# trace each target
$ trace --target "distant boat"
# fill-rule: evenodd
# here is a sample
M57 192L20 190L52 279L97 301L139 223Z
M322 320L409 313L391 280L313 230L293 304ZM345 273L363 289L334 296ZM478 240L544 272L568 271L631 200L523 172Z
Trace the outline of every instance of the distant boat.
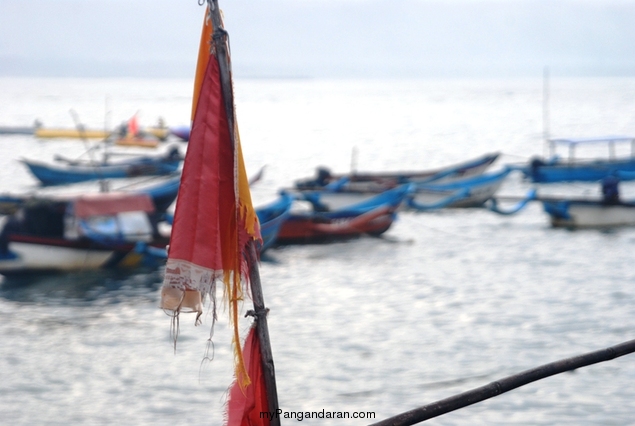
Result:
M404 207L420 211L429 210L435 210L443 208L479 207L495 195L511 171L508 167L499 171L453 180L446 182L412 183L383 192L385 198L401 192L407 193L404 199ZM373 199L377 194L373 192L354 191L336 188L332 190L314 191L301 191L301 197L313 203L316 207L327 211L348 208L358 203Z
M320 243L356 238L364 235L379 236L388 230L394 222L396 215L396 207L386 206L377 207L363 213L352 212L341 214L337 219L321 213L299 214L293 214L284 222L276 240L277 244L297 244Z
M453 208L478 207L483 206L485 202L494 197L511 171L508 167L499 171L466 178L444 183L415 184L414 189L410 194L406 201L407 207L417 210L433 210L441 208Z
M436 169L417 171L373 172L360 173L356 172L348 174L332 175L328 169L318 168L316 177L312 179L306 179L296 182L295 188L299 190L305 190L320 189L336 182L346 180L342 188L350 191L371 192L378 192L395 187L404 183L417 182L447 181L481 174L489 168L499 157L498 153L484 155L472 160Z
M36 127L32 126L0 126L0 135L9 135L16 134L27 135L31 135L35 134Z
M549 216L552 227L577 228L606 228L628 226L635 226L635 202L631 201L612 203L607 203L601 200L577 198L539 198L543 205L545 211Z
M312 209L304 212L292 212L283 224L277 239L277 244L296 244L321 243L356 238L364 235L379 236L390 228L397 216L397 210L408 193L409 185L403 185L360 202L338 209L329 210L324 208L319 199L314 197L307 197L303 198L311 204Z
M34 160L22 159L21 161L29 170L35 178L45 185L58 185L93 180L142 176L166 175L176 171L183 160L178 148L174 147L165 154L158 156L137 156L129 159L117 161L104 160L100 162L84 161L74 161L66 160L64 164L52 164Z
M39 187L17 193L8 193L0 194L0 215L8 215L12 214L32 199L71 199L83 195L104 192L119 192L135 194L146 194L150 196L155 206L156 214L163 214L173 204L177 197L180 181L180 174L165 176L134 178L118 181L116 185L110 180L96 182L90 181L60 186Z
M329 191L331 190L301 191L296 193L298 199L307 201L311 204L314 211L319 212L355 211L359 213L364 212L381 204L388 203L398 207L405 201L407 197L414 189L414 184L405 184L379 193L339 190Z
M546 183L576 181L598 181L611 174L622 172L635 172L635 137L627 136L604 136L604 137L557 139L549 139L551 158L546 160L535 158L526 166L517 167L533 182L538 183ZM580 146L598 145L599 144L608 146L608 158L580 159L576 157L576 148ZM630 157L616 158L616 147L617 143L630 145L631 153ZM568 156L566 159L555 156L557 146L567 146Z

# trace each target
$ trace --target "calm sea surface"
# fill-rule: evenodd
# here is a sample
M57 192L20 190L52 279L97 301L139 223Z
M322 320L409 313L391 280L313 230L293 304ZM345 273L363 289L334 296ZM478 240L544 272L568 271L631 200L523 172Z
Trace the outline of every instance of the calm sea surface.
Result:
M272 249L261 264L281 407L285 411L373 411L379 420L548 362L602 348L635 338L635 229L575 232L552 229L538 204L515 216L503 217L481 209L402 214L383 239L366 238L339 244ZM5 280L0 287L0 414L3 424L20 425L221 425L233 360L225 310L213 336L213 362L203 362L210 331L210 316L199 328L184 314L175 353L171 342L169 318L158 307L162 270L146 270L128 274L117 272L84 273ZM320 164L337 172L434 168L497 151L503 154L496 165L525 161L543 153L542 80L538 78L522 80L328 81L318 80L236 80L236 111L249 175L266 166L264 178L252 190L255 205L273 201L278 190L312 174ZM189 123L192 86L190 80L45 80L0 78L0 126L30 125L37 118L47 127L73 127L72 109L88 128L112 128L138 112L142 127L156 124L160 116L171 127ZM635 425L635 355L542 380L487 401L429 421L437 425ZM551 81L548 125L551 135L560 137L635 133L635 79L555 79ZM35 182L17 160L21 157L51 160L55 154L78 156L88 148L79 140L36 140L32 136L0 135L0 192L28 190ZM538 189L542 193L598 194L597 186L573 184ZM364 425L373 420L305 419L301 425ZM520 196L530 186L512 174L500 193ZM630 184L623 184L624 194L635 194Z

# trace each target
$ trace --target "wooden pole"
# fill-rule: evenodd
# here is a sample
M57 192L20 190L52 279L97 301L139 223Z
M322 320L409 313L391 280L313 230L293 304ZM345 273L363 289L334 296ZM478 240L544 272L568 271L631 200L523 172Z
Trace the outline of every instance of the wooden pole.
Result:
M258 258L255 244L253 240L249 245L247 254L250 267L249 273L257 333L260 342L262 366L267 394L268 408L273 417L270 422L271 426L280 426L278 398L273 359L269 336L267 318L267 310L265 306L258 266ZM236 146L233 88L231 74L231 67L228 49L228 36L222 24L218 0L207 0L214 30L213 35L213 41L217 59L218 59L224 105L227 117L231 140L234 147Z
M268 330L267 315L268 310L265 306L261 283L260 280L255 243L253 240L249 246L249 261L252 266L250 270L250 275L251 289L256 322L256 331L260 341L261 355L269 412L275 414L271 420L271 426L280 426L279 411L279 407L274 365Z
M549 70L546 66L543 70L543 115L542 119L543 129L543 136L545 148L548 152L549 159L555 155L554 147L550 140L550 136L549 109Z
M413 425L499 395L532 382L561 373L597 363L610 360L635 352L635 339L608 348L569 358L543 365L502 379L481 387L420 407L373 424L370 426L404 426Z

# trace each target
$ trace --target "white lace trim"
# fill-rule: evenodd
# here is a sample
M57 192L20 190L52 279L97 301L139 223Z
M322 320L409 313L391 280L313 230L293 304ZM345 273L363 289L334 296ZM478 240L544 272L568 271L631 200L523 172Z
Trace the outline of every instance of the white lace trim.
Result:
M161 291L161 308L175 316L182 312L187 313L197 313L196 322L198 324L203 311L203 303L207 295L214 301L215 284L216 280L222 277L222 271L216 271L196 265L188 261L176 259L168 259L166 264L163 285Z

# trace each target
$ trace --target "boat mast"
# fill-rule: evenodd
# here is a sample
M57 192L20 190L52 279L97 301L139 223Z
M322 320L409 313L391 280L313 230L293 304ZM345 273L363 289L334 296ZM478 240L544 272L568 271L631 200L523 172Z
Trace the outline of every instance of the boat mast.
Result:
M274 366L267 321L267 314L268 310L265 306L257 261L257 253L254 239L249 243L248 254L250 267L249 274L254 309L253 313L256 324L256 330L260 343L263 372L267 396L268 408L270 413L278 413L279 408ZM223 27L218 0L207 0L213 25L213 42L218 60L221 83L221 88L232 144L235 148L236 144L234 104L230 62L228 48L228 33ZM274 426L280 426L279 416L273 415L270 424Z
M549 138L549 75L549 71L547 66L543 70L543 125L543 138L545 145L545 149L548 150L549 159L555 155L554 145L550 143Z

